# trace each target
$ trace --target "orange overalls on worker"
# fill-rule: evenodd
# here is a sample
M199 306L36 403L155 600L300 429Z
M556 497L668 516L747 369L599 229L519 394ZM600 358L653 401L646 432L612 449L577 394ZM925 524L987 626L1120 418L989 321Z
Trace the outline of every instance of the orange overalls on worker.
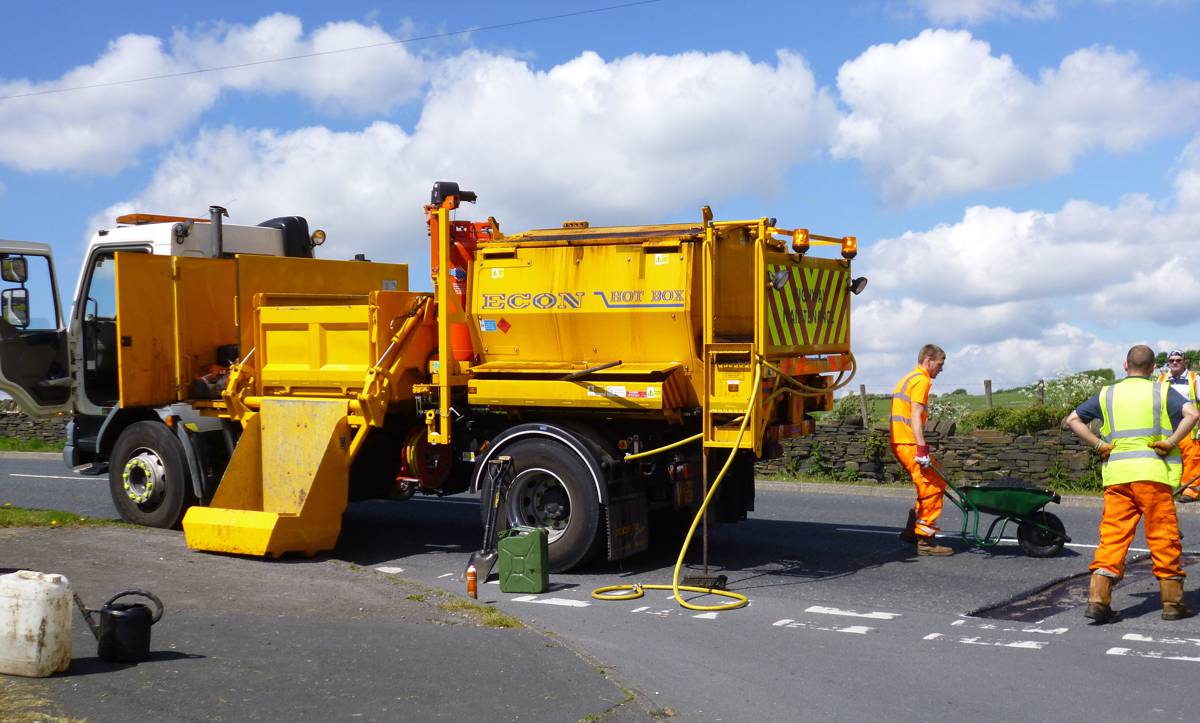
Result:
M1193 428L1192 432L1180 440L1179 449L1182 456L1182 480L1185 487L1180 494L1179 501L1185 503L1197 501L1200 496L1200 428ZM1174 350L1168 353L1167 364L1167 372L1162 373L1158 378L1159 383L1168 384L1194 405L1198 400L1198 373L1189 369L1188 359L1182 351Z
M933 540L938 531L937 522L942 510L945 482L941 475L925 471L932 463L924 433L927 416L928 398L932 382L944 367L946 354L940 347L927 343L919 352L916 367L896 384L891 401L891 446L894 456L909 474L916 488L916 501L900 539L906 542L915 542L918 555L948 555L953 553L952 548L938 545Z

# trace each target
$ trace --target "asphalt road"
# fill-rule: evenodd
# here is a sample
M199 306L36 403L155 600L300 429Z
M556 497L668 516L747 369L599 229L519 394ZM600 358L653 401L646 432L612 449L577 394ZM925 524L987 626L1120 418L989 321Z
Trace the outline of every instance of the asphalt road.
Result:
M987 551L968 548L955 534L962 516L950 506L942 520L947 542L959 550L952 558L919 558L894 538L911 500L907 491L821 492L762 484L751 520L715 530L710 539L711 574L728 574L731 588L751 597L747 609L703 614L681 608L663 591L648 591L643 599L616 602L591 599L594 587L625 582L669 583L678 542L666 539L648 553L623 563L598 563L578 574L554 575L549 593L531 596L502 594L494 581L481 587L480 598L582 649L657 708L675 711L682 720L800 719L981 720L1048 719L1089 721L1143 718L1195 720L1187 694L1170 692L1200 674L1200 623L1195 619L1170 623L1160 620L1156 584L1137 549L1145 545L1139 533L1126 580L1117 588L1113 603L1126 617L1117 625L1092 627L1081 617L1086 577L1100 512L1096 499L1051 505L1074 540L1060 558L1027 559L1012 541ZM342 539L332 557L458 592L464 589L459 576L481 533L476 499L460 497L354 504L346 515ZM60 508L91 515L112 514L104 479L73 479L53 460L35 461L0 459L0 502ZM1186 548L1200 548L1200 514L1181 515ZM1200 593L1189 591L1188 603L1200 608ZM698 546L687 559L699 561Z

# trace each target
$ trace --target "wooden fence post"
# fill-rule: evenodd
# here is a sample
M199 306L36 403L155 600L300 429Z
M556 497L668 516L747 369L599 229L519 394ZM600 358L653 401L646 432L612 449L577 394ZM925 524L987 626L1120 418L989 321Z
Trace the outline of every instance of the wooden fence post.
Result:
M984 391L987 409L991 410L993 408L992 391L992 381L989 379L984 379Z
M1044 379L1039 379L1037 383L1037 393L1039 405L1045 405L1045 383Z
M860 406L863 425L864 430L870 430L870 417L865 384L860 384Z

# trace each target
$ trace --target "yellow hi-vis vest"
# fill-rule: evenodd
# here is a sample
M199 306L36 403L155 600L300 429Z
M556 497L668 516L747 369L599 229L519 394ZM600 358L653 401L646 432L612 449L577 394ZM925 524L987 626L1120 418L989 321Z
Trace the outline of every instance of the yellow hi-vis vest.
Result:
M1139 481L1159 482L1176 488L1181 484L1182 458L1177 447L1165 458L1148 446L1152 442L1168 439L1172 431L1166 400L1170 386L1139 377L1127 377L1119 382L1102 388L1100 395L1102 414L1101 439L1115 446L1102 467L1103 487Z
M1188 370L1184 372L1187 380L1187 392L1186 397L1189 402L1196 404L1198 397L1198 375L1196 371ZM1170 386L1168 381L1170 377L1169 371L1160 374L1157 380L1160 383ZM1194 439L1200 439L1200 424L1197 424L1189 434Z

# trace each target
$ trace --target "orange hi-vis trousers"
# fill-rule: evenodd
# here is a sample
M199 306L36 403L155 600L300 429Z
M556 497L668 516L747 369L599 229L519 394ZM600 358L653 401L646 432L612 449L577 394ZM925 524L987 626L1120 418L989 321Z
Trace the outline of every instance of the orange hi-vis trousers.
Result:
M917 519L914 531L918 537L931 538L938 532L937 522L943 507L944 480L938 474L929 474L916 461L916 444L892 444L891 448L895 457L908 473L916 488L917 499L914 507Z
M1187 435L1178 444L1182 457L1182 482L1185 486L1200 474L1200 442ZM1200 480L1196 480L1196 485L1183 491L1182 496L1192 499L1200 498Z
M1123 576L1127 552L1134 537L1139 518L1143 520L1145 537L1151 553L1154 575L1160 579L1181 579L1185 577L1181 564L1182 549L1172 488L1165 484L1150 482L1132 482L1108 486L1104 490L1104 508L1099 530L1099 542L1093 562L1088 568L1094 573L1118 579Z

